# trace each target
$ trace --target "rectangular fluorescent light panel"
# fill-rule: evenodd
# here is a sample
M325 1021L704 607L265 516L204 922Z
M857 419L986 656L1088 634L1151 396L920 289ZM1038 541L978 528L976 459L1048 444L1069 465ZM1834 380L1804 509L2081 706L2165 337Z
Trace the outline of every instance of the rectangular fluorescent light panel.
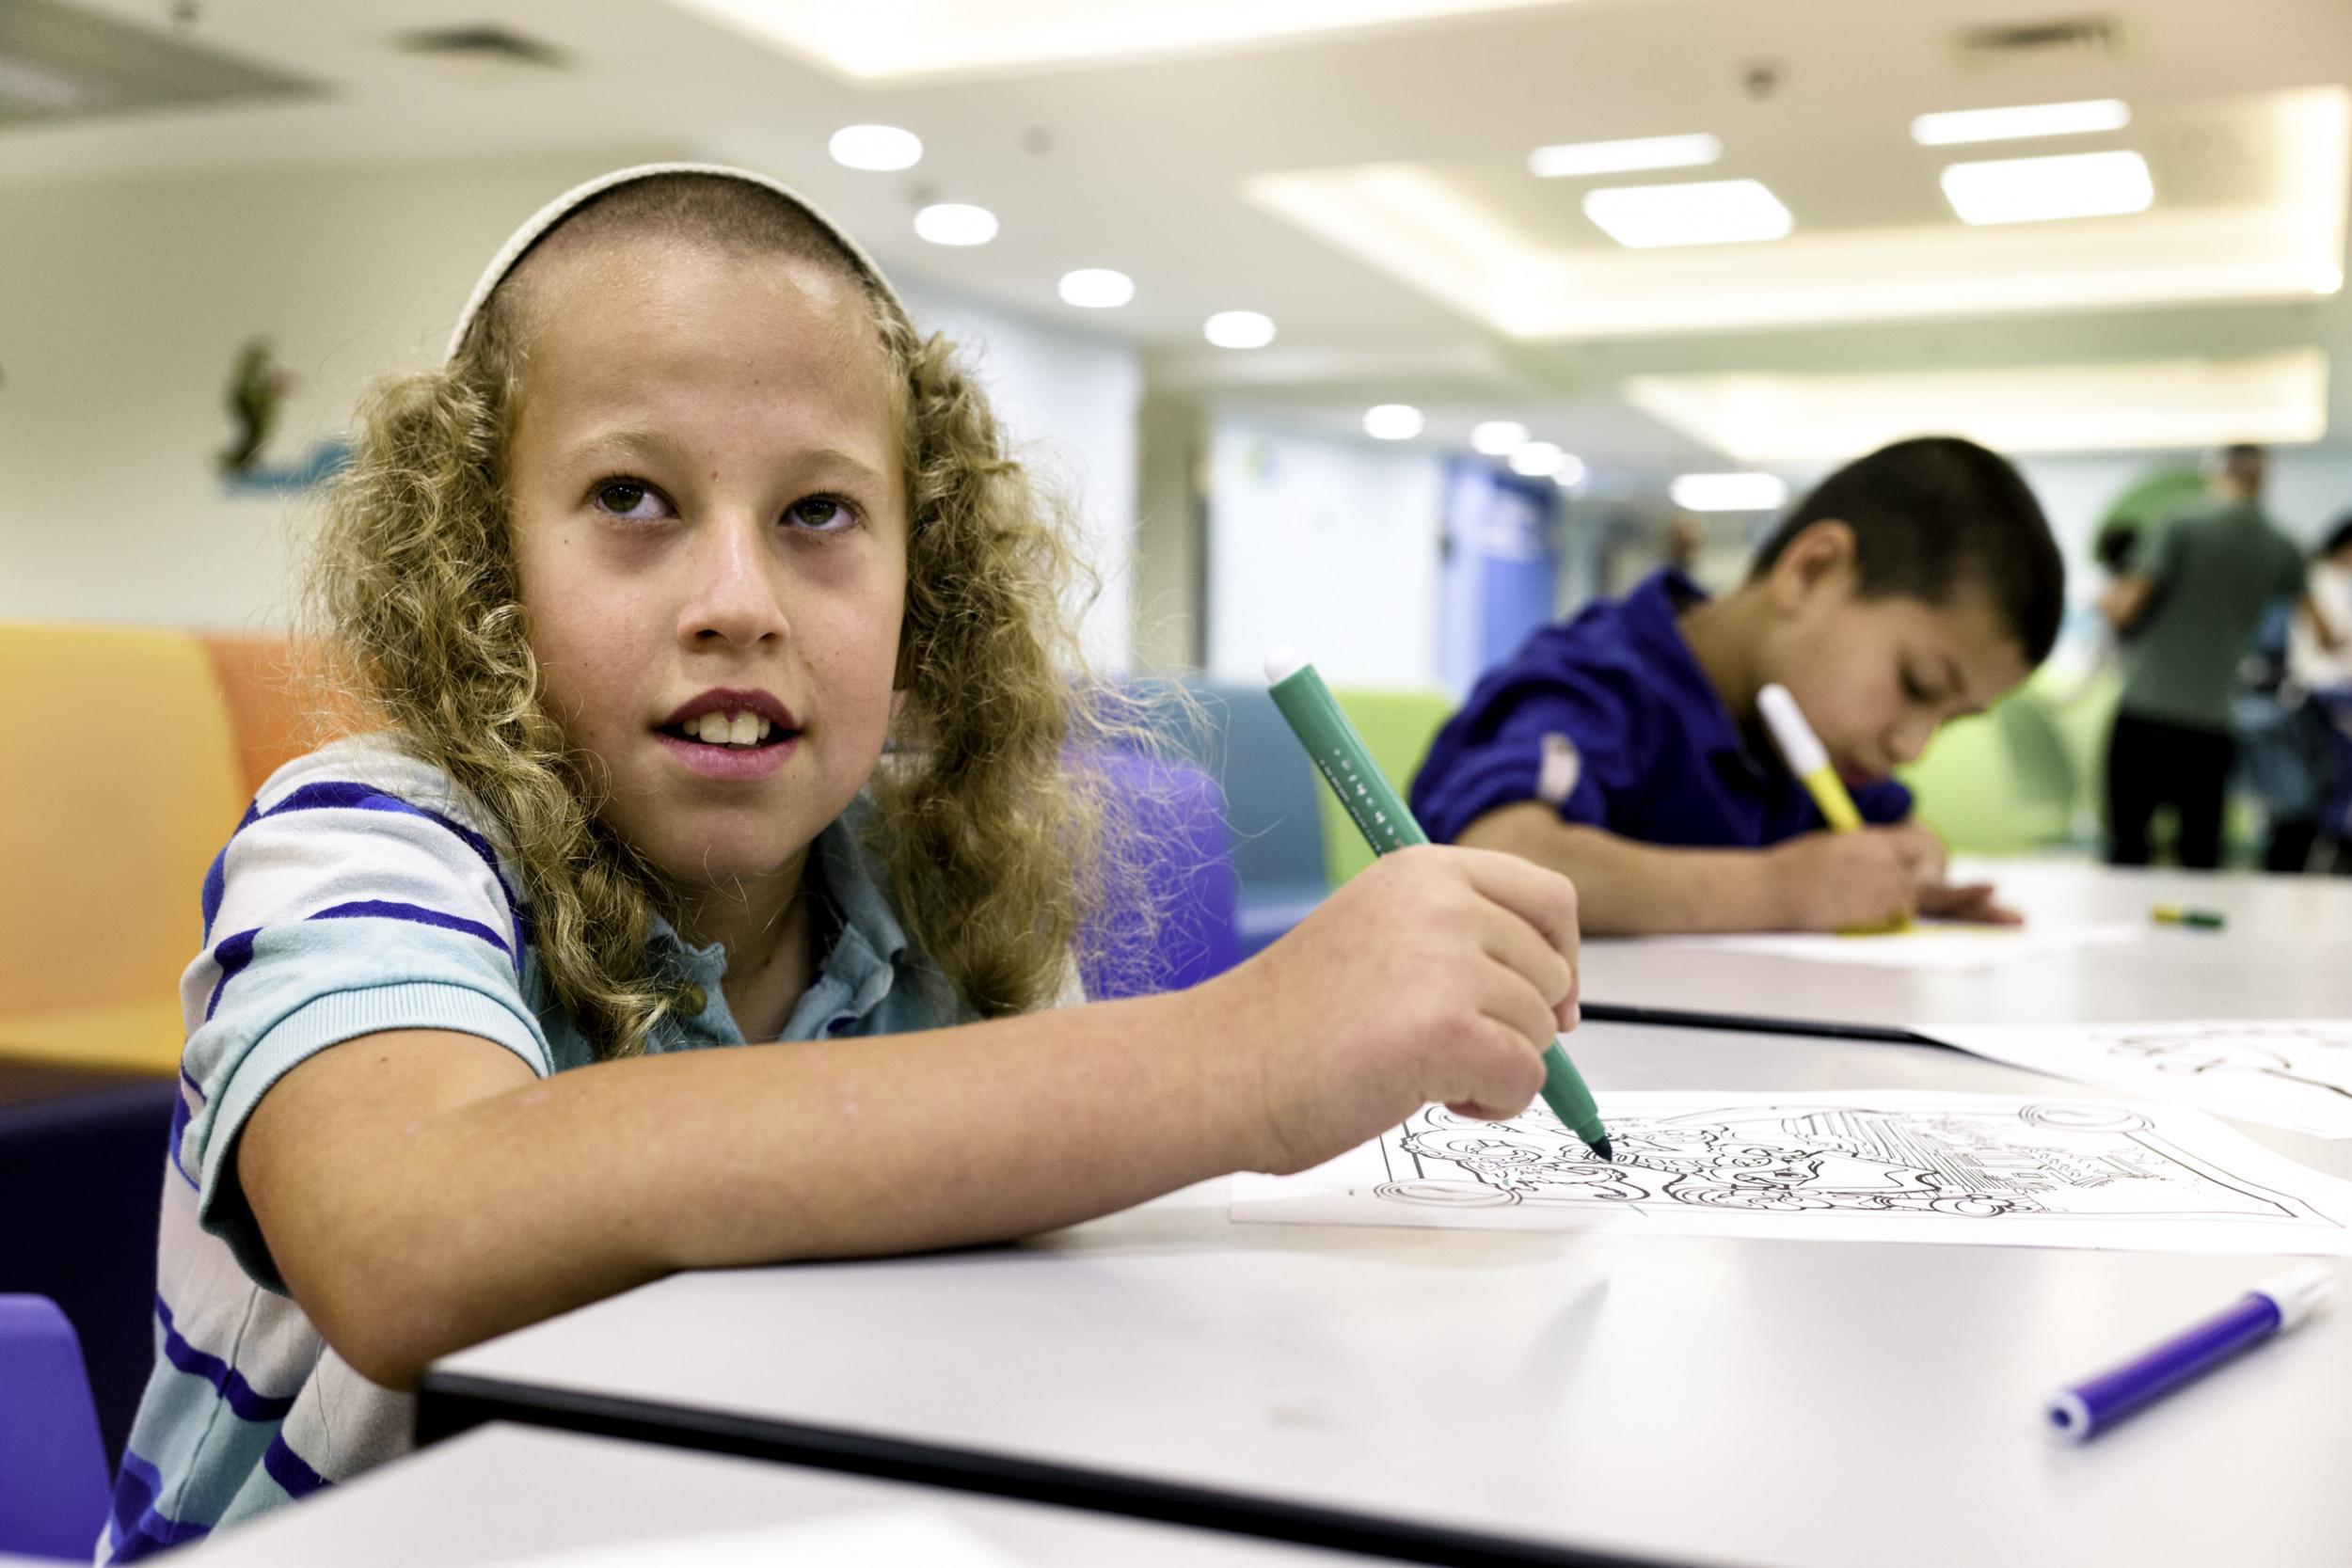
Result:
M1811 373L1775 372L1635 376L1623 384L1626 401L1661 422L1742 464L1836 461L1924 431L1962 435L2007 453L2197 449L2236 440L2286 443L2323 439L2328 428L2328 356L2314 347L2255 356L1898 372Z
M1941 185L1956 214L1972 225L1994 225L2142 213L2153 203L2153 183L2144 159L2136 151L2114 151L1954 164L1942 170Z
M1693 473L1677 476L1670 483L1670 497L1677 506L1694 512L1771 512L1778 509L1787 499L1788 486L1777 475L1762 472L1736 472L1732 473Z
M1327 32L1427 23L1469 15L1530 8L1556 0L669 0L673 4L859 81L890 81L920 76L1021 69L1045 63L1217 50Z
M1910 132L1915 142L1923 146L1939 146L2115 131L2130 124L2130 109L2123 101L2103 100L1925 114L1914 119Z
M1526 163L1530 172L1539 178L1557 178L1703 166L1718 162L1722 153L1722 142L1710 134L1689 135L1546 146L1532 150Z
M1793 226L1789 212L1765 185L1754 179L1647 186L1601 188L1587 192L1581 200L1584 214L1623 246L1641 248L1772 240L1785 237Z

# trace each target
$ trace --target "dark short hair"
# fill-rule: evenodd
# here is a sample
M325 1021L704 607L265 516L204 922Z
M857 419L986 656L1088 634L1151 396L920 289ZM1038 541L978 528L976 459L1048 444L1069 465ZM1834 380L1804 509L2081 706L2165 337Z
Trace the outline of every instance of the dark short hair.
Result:
M2330 556L2342 550L2348 545L2352 545L2352 512L2348 512L2335 521L2315 554L2322 556Z
M1765 577L1796 534L1816 522L1835 519L1851 527L1855 538L1858 594L1867 599L1906 594L1940 608L1967 585L1987 593L2031 665L2039 665L2054 645L2064 606L2064 563L2042 508L2021 476L2007 460L1973 441L1931 436L1893 443L1840 467L1802 499L1756 554L1750 578Z

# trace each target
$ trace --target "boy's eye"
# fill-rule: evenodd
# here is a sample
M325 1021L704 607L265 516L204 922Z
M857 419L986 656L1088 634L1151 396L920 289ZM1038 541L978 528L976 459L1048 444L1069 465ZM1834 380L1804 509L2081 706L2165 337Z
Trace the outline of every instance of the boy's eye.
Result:
M1905 669L1900 672L1901 688L1907 699L1913 703L1927 704L1935 700L1910 671Z
M595 504L611 515L632 521L653 520L660 515L663 503L660 493L644 483L627 479L613 479L599 483L591 494Z
M810 531L822 532L840 531L855 521L856 515L845 500L838 497L822 495L810 497L795 502L787 509L787 521Z

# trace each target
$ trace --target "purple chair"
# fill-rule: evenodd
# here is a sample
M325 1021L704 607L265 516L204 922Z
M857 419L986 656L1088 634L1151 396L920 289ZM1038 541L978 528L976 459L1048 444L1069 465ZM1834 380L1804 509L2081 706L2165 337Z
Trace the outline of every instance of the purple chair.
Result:
M1232 966L1243 956L1235 928L1237 888L1228 843L1222 793L1210 774L1189 763L1108 750L1095 757L1110 784L1111 811L1119 817L1140 862L1121 891L1129 900L1097 915L1081 937L1082 975L1089 999L1104 1000L1188 988Z
M106 1464L78 1338L63 1311L45 1296L0 1294L0 1553L88 1562L109 1509Z

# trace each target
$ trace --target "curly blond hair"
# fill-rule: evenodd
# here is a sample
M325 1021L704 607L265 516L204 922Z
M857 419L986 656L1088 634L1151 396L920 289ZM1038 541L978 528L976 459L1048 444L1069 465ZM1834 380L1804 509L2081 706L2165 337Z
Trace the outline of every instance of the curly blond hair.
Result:
M1104 775L1082 761L1106 736L1137 737L1131 702L1084 678L1072 591L1093 588L1067 507L1035 484L1010 451L985 398L943 337L921 338L895 299L804 210L748 182L675 173L623 185L592 200L553 230L579 244L606 231L654 232L734 252L814 260L858 283L897 387L910 518L907 593L897 685L905 691L889 752L873 777L874 847L889 867L900 920L941 980L983 1017L1043 1006L1062 989L1084 916L1124 882L1115 813L1105 816ZM699 1009L695 989L652 965L652 917L679 908L675 888L601 820L591 769L544 705L511 546L502 465L528 365L528 346L501 285L447 366L382 381L362 404L353 460L330 495L312 562L310 618L342 686L484 805L502 829L528 894L542 968L556 998L603 1057L639 1054L661 1024Z

